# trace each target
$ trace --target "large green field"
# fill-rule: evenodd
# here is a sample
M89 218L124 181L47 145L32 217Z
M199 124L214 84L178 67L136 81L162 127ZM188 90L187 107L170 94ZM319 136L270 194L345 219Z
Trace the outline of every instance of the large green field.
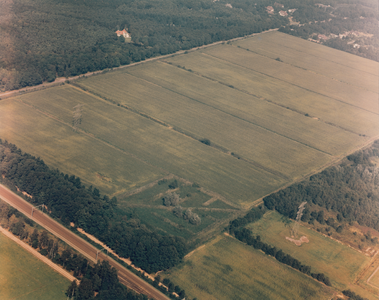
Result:
M73 85L66 85L33 92L0 101L0 137L16 144L24 150L42 158L50 165L68 173L80 176L86 184L93 184L108 194L122 195L170 174L197 184L239 207L248 207L255 200L291 182L317 170L365 144L379 133L377 81L378 75L373 66L378 64L346 53L340 58L339 51L318 45L276 32L271 32L235 42L218 45L191 52L133 66L79 80ZM72 129L73 106L84 104L82 121L77 132ZM301 55L298 63L291 52L310 52L311 60ZM211 147L199 142L202 138L210 139ZM318 66L330 64L331 68L323 71ZM281 61L276 60L278 52L283 53ZM353 80L367 76L366 81Z
M184 263L162 274L161 277L167 277L186 291L188 295L199 299L218 300L227 300L234 299L238 300L259 299L309 299L332 299L333 290L307 276L284 265L250 246L243 244L233 238L222 235L198 249L187 258L185 258Z
M1 263L0 272L0 288L1 294L0 298L3 300L52 300L66 299L65 292L71 282L54 271L48 266L29 253L7 237L0 233L0 259Z
M260 235L262 241L283 250L284 253L287 253L301 262L312 267L312 272L323 273L331 279L332 286L341 290L349 288L349 286L370 260L370 257L338 242L300 225L299 236L305 236L309 239L309 243L304 243L300 246L297 246L293 243L287 240L286 237L290 237L293 223L287 224L279 213L270 211L264 215L262 219L247 226L252 230L255 235Z

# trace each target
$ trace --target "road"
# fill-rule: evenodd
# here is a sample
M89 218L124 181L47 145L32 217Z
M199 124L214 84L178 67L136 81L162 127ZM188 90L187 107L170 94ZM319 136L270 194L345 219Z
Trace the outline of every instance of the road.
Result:
M32 218L31 216L33 205L32 205L4 186L0 184L0 198L27 216L53 234L64 241L72 247L94 262L96 262L96 256L99 250L45 214L38 210L34 209ZM169 300L169 298L130 271L118 263L101 252L97 255L99 259L108 261L111 265L117 269L120 282L129 288L135 291L146 295L151 298L158 300Z

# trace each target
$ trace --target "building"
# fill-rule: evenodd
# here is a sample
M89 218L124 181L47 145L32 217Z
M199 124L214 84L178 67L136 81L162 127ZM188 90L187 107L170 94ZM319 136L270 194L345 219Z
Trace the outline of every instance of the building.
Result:
M282 10L283 11L279 11L279 15L283 17L286 16L288 16L288 13L287 12Z
M274 8L272 6L268 6L267 5L266 10L269 14L273 14L274 12Z
M117 34L118 38L119 36L123 36L124 38L128 38L132 37L130 35L126 30L126 29L121 30L123 31L119 31L119 30L115 32Z

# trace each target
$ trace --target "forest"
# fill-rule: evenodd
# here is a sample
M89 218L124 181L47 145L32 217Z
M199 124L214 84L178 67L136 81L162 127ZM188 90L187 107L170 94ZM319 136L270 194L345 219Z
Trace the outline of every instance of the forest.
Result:
M304 201L335 213L338 219L350 222L356 221L358 224L379 230L379 169L377 165L379 154L379 141L377 140L369 147L350 155L340 164L326 169L320 173L312 176L307 180L291 186L276 193L269 195L263 199L265 205L270 211L274 209L285 216L295 219L299 205ZM307 205L301 220L307 222L312 222L315 220L323 224L326 220L323 219L323 215L319 210L310 211L311 206Z
M0 140L0 172L2 179L16 191L17 188L28 193L34 198L27 197L27 200L35 205L45 204L51 216L58 219L69 228L71 222L93 235L113 249L120 256L130 258L135 265L150 273L172 267L181 261L187 251L187 244L183 238L171 236L164 236L155 232L153 228L148 228L139 221L138 217L131 212L121 211L117 206L117 199L100 194L98 189L91 186L87 187L81 184L80 178L61 173L57 170L52 170L40 159L23 152L14 145Z
M370 46L356 49L346 42L334 39L327 41L326 45L377 60L378 29L377 25L378 15L372 8L374 2L367 0L352 1L348 0L327 0L336 9L318 7L315 0L286 0L279 3L273 1L221 0L217 1L205 0L95 0L91 1L79 0L16 0L1 2L0 10L0 91L17 89L53 81L58 77L68 77L136 62L152 57L173 53L179 50L186 50L215 42L248 35L275 28L287 33L307 38L311 37L314 33L341 33L352 28L375 35L364 42ZM297 9L290 15L302 25L290 25L289 18L278 15L279 10ZM114 31L127 29L131 36L130 42L116 35ZM270 5L275 7L275 13L269 14L265 8ZM322 22L331 18L330 22Z

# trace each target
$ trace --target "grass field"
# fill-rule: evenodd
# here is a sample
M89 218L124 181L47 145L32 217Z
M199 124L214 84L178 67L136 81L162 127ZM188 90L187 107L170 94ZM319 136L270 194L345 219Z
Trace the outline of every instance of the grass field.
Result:
M322 273L329 277L334 287L342 290L348 288L349 284L353 282L355 278L370 260L370 258L359 252L307 228L300 226L299 232L299 236L305 235L309 238L309 243L304 243L300 246L297 246L293 243L285 239L290 236L290 232L294 223L288 225L281 219L283 218L278 212L267 212L262 219L248 226L254 233L261 236L262 241L278 248L289 254L304 264L311 266L313 272Z
M1 263L0 272L0 288L1 294L0 298L3 300L45 300L58 299L66 300L65 292L71 282L54 271L11 240L0 233L0 259Z
M221 235L197 250L184 260L183 264L169 271L164 272L161 277L167 277L186 291L189 296L201 299L216 300L284 299L309 299L332 299L333 290L296 271L278 262L274 259L232 238Z

